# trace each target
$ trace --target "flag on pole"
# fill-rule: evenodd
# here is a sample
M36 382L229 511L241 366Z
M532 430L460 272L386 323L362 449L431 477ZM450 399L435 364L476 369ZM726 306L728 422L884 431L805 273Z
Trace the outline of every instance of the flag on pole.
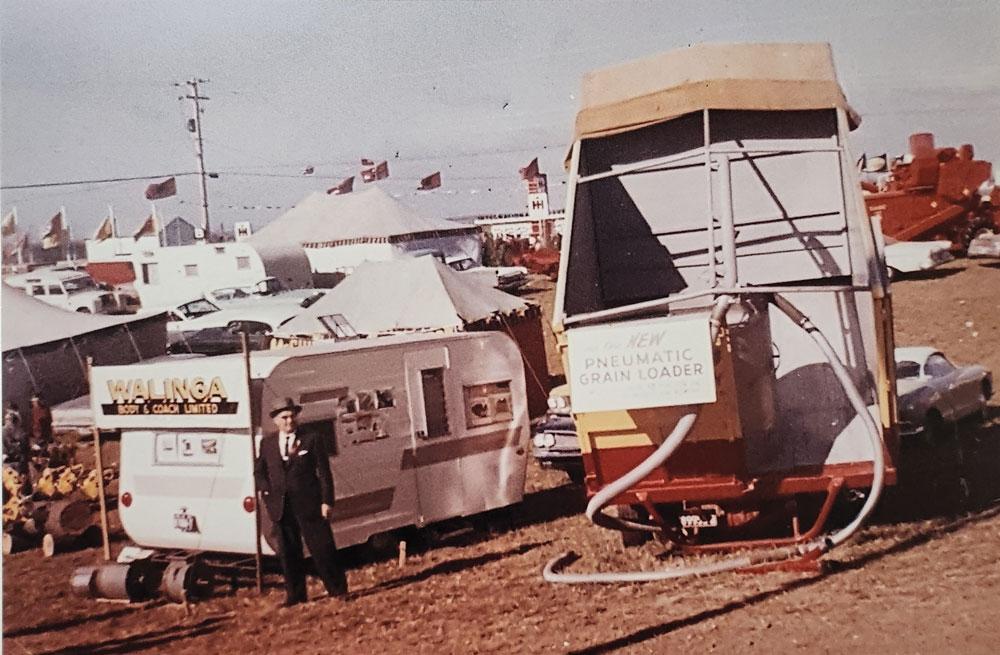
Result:
M61 210L50 219L50 225L48 231L42 236L41 243L42 249L47 250L53 249L62 245L65 230L63 213Z
M361 161L361 165L364 166L374 166L375 164L376 163L372 160L367 158L362 158Z
M155 183L148 185L145 191L145 198L148 200L154 200L169 197L176 195L176 180L174 176L160 183Z
M113 220L110 216L105 218L98 228L92 239L100 242L114 236L114 227Z
M152 236L158 234L158 227L155 214L150 214L138 229L133 235L133 239L137 240L142 237L147 236Z
M435 172L421 179L418 190L431 190L441 186L441 176L440 172Z
M310 166L305 167L302 174L305 175L312 175L314 172L314 167L310 165Z
M375 171L375 179L380 180L389 177L389 171L387 161L382 161L376 166Z
M17 228L16 221L16 214L14 210L9 211L4 217L2 223L2 236L10 236L16 233Z
M351 176L346 178L334 187L327 189L327 194L332 195L341 195L353 192L353 186L354 176Z
M376 180L376 170L373 166L372 168L363 169L361 172L361 178L364 183L368 183Z
M519 169L519 174L523 180L529 180L539 175L538 160L536 156L526 167Z

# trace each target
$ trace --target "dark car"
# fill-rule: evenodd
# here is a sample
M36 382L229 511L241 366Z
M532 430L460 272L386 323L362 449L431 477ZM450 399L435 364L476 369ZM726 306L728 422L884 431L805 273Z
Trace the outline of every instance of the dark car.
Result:
M249 350L262 350L268 347L272 330L271 326L263 322L251 321L232 321L225 327L208 327L193 333L186 334L183 339L171 343L168 347L168 352L172 354L190 353L210 355L218 355L242 352L241 332L246 332Z
M549 408L544 418L535 425L532 443L532 454L542 467L555 469L564 471L574 483L582 483L584 478L584 470L579 442L569 400L567 385L561 385L551 390L548 401Z

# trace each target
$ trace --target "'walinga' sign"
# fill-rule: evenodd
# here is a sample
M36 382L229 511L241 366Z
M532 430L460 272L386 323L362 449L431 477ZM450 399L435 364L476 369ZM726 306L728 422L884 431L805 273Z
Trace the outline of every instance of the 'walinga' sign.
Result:
M246 427L249 423L248 393L243 362L233 357L233 361L211 361L211 366L202 369L207 362L196 360L179 361L175 364L157 363L155 370L142 364L123 366L93 367L91 379L91 404L96 426L104 428L140 427L156 428L199 427L209 428Z
M569 379L574 412L610 411L716 402L716 393L712 347L708 319L704 316L693 317L659 318L575 329L568 331Z

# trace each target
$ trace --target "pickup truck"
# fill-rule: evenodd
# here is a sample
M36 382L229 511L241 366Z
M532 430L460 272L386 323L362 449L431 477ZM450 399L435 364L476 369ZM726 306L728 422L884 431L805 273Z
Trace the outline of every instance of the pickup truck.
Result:
M86 272L76 270L40 269L28 273L7 277L5 282L24 291L36 299L65 310L84 313L117 313L118 304L113 293L101 288Z

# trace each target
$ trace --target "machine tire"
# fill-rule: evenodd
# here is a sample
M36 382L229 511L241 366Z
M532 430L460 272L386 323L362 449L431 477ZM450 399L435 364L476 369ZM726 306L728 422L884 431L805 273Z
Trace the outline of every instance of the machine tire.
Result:
M985 216L977 215L970 220L959 232L959 240L963 253L967 251L973 239L983 233L995 233L996 229L992 221Z

